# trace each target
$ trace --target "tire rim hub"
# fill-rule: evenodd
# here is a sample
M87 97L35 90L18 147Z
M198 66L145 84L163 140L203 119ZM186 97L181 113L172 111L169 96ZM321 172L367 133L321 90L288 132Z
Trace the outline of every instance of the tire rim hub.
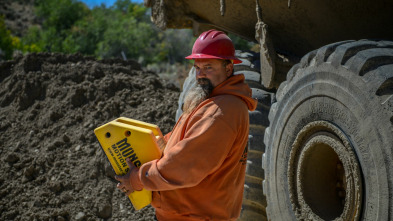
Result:
M292 146L288 170L289 192L292 208L298 220L358 220L360 215L362 198L362 185L360 169L358 161L349 140L339 128L328 122L324 121L316 121L308 124L299 132Z

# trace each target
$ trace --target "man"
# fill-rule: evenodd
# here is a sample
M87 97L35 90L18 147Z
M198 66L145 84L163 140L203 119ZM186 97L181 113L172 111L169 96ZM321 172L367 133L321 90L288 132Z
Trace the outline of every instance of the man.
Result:
M116 179L121 182L116 186L128 195L135 190L147 189L153 191L153 198L152 205L156 210L156 216L159 221L164 220L235 220L239 217L241 208L245 175L247 152L246 146L248 138L249 121L248 110L255 110L257 102L251 98L251 90L244 81L244 75L233 75L233 64L242 62L235 57L235 51L231 40L221 31L211 30L201 34L194 44L192 54L186 59L193 59L196 72L197 87L192 90L187 94L183 108L184 112L171 132L165 136L167 143L161 158L144 164L139 169L135 168L129 160L130 172L124 176L117 176Z

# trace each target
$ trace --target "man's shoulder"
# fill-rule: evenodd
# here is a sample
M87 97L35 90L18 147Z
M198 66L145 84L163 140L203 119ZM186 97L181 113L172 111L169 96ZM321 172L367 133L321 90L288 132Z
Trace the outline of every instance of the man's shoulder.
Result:
M233 131L237 131L239 128L243 128L245 124L248 125L249 118L248 115L248 110L247 106L242 99L236 96L232 95L220 95L208 99L201 103L197 110L189 116L190 120L189 123L193 124L202 120L208 121L212 123L216 122L220 122L225 124L230 127Z
M232 110L233 109L243 109L247 111L248 110L247 105L240 97L233 95L226 94L222 95L219 95L212 98L214 103L220 107L221 108Z
M224 94L226 95L219 95L208 99L204 105L200 108L198 112L203 115L205 116L218 117L225 117L223 118L229 117L229 118L234 116L235 115L242 115L247 114L248 117L248 109L246 104L239 96Z

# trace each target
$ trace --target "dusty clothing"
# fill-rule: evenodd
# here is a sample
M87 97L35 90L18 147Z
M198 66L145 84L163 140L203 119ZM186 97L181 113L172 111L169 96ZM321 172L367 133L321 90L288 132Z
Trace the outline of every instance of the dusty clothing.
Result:
M161 159L152 161L143 165L139 171L139 177L145 189L154 191L152 204L156 209L156 215L159 220L234 220L239 216L241 207L247 154L246 144L248 139L249 121L248 110L255 110L257 102L251 98L251 89L245 84L243 75L234 75L215 87L210 97L197 106L190 114L182 116L175 126L169 137L165 150Z

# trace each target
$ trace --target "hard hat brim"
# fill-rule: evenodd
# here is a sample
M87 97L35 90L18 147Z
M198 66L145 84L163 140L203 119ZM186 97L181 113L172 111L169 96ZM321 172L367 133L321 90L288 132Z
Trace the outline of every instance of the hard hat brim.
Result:
M238 64L243 62L236 57L232 56L222 56L220 57L211 55L203 54L192 54L184 58L192 60L195 59L215 59L228 60L232 60L233 62L233 64Z

